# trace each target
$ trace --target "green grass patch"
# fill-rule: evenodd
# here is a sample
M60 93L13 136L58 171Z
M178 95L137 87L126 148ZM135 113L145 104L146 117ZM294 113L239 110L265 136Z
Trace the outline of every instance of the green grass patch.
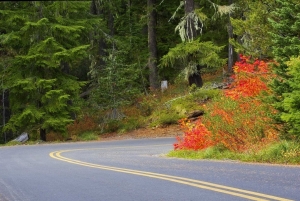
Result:
M128 117L124 119L120 124L118 131L120 133L124 133L129 131L136 130L136 129L144 127L144 125L143 118L133 117Z
M5 146L9 146L22 145L23 143L16 141L10 141L6 143Z
M179 119L186 117L189 113L198 110L203 110L203 108L202 104L209 100L219 96L220 92L220 90L215 90L197 89L192 93L172 99L169 100L161 104L160 107L157 107L149 118L151 123L150 124L151 127L168 125L173 124L177 124Z
M156 111L152 116L152 122L150 123L150 127L163 126L174 124L177 124L178 120L184 117L181 115L174 111L170 110L168 112L168 110L166 111Z
M98 138L98 136L95 132L91 131L86 131L88 132L84 132L77 136L77 140L82 141L88 141L97 140Z
M257 152L238 153L229 151L222 148L216 147L211 147L204 150L197 151L187 150L178 150L169 152L167 156L172 157L197 160L202 159L235 160L246 162L270 163L277 164L285 164L300 165L300 144L296 142L290 141L283 141L275 143L269 145L263 149Z

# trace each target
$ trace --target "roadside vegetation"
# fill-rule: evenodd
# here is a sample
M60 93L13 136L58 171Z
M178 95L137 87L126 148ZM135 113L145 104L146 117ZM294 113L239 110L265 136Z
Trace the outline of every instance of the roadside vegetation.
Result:
M247 161L294 164L299 164L300 120L300 5L298 0L265 0L261 1L237 0L228 5L228 1L222 0L148 1L108 1L91 0L78 2L62 1L0 1L0 101L0 144L12 145L21 144L12 140L27 133L29 138L28 144L48 142L82 141L99 140L110 134L125 135L129 132L147 128L151 130L176 124L181 126L183 135L178 137L170 156L175 157L229 159ZM161 89L161 82L168 82L168 88Z
M128 106L120 109L119 113L125 116L117 120L110 120L104 118L110 111L92 112L86 107L78 116L77 120L67 127L67 135L52 132L47 135L48 141L52 142L100 140L103 134L115 132L121 135L136 129L147 128L165 127L174 124L179 124L184 132L184 136L178 136L177 141L174 145L174 149L167 156L189 159L202 159L235 160L246 162L254 162L288 164L300 164L300 144L295 140L297 136L287 139L281 129L282 124L277 124L272 116L276 115L277 111L270 104L270 99L272 92L269 85L276 75L270 72L274 62L268 61L252 60L248 57L241 56L242 60L234 65L235 74L231 78L230 84L226 84L221 71L203 75L204 85L201 89L194 86L189 87L187 82L179 82L172 84L164 91L159 90L136 98L135 102ZM204 111L203 116L188 120L187 116L195 111ZM40 142L37 135L32 137L26 144L35 144ZM7 146L23 144L22 143L10 141Z
M235 75L232 77L233 81L229 86L210 101L202 104L203 109L207 112L198 120L193 122L187 119L180 119L181 128L185 131L183 137L177 137L177 143L174 144L174 151L170 152L167 156L194 159L227 159L251 162L284 163L282 164L300 164L300 154L299 133L289 134L285 133L282 129L283 125L276 122L276 116L279 112L269 103L273 93L269 86L276 76L271 70L271 67L278 64L256 60L251 61L249 57L241 56L242 60L235 64Z
M232 160L244 162L270 163L273 164L282 164L299 165L300 157L300 147L298 143L291 141L287 141L283 140L283 141L274 142L266 145L261 149L256 151L238 152L233 152L217 146L208 148L203 150L196 151L192 150L180 150L172 151L166 156L172 157L197 160L202 159L207 159L228 160Z

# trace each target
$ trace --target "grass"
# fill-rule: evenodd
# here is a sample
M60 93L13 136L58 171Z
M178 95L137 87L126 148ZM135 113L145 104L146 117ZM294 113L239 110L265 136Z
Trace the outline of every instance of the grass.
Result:
M0 146L9 146L24 145L33 145L38 144L42 141L38 140L29 140L25 142L24 143L16 141L10 141L5 144L0 144Z
M204 150L197 151L187 150L178 150L169 152L167 156L170 157L199 160L200 159L207 159L230 160L237 160L245 162L253 162L264 163L279 164L300 165L300 144L296 142L292 141L281 141L279 142L273 143L267 146L261 150L257 152L250 152L240 153L232 152L222 148L218 147L210 147Z
M88 132L83 132L83 133L77 136L77 140L80 141L88 141L97 140L98 138L98 134L94 133L96 132L90 131L86 131Z

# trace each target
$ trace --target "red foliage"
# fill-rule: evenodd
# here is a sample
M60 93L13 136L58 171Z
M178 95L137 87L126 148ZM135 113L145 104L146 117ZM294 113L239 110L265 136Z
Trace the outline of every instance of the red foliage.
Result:
M240 61L235 63L234 70L235 74L231 77L234 79L234 82L229 85L229 90L225 91L225 96L230 97L235 100L236 100L242 97L251 97L259 95L262 91L268 91L268 89L267 85L264 81L264 79L268 79L270 76L268 64L264 61L259 60L255 60L252 64L250 61L249 57L244 56L240 55L241 60Z
M185 130L185 134L183 138L177 137L177 141L179 142L174 144L174 148L175 150L182 149L188 149L197 150L204 149L208 147L213 145L213 143L211 139L211 132L206 128L204 124L201 123L201 120L198 120L192 127L190 123L190 122L185 119L184 119L180 121L181 125Z
M241 60L235 63L234 69L233 82L229 85L229 89L224 92L225 99L221 98L225 101L226 97L232 99L228 102L216 102L206 109L210 110L210 117L203 117L203 120L198 120L194 125L185 119L180 121L181 126L184 130L184 134L183 138L177 138L178 143L174 143L174 150L185 149L197 150L206 148L217 144L221 144L228 149L232 151L243 151L247 149L258 145L262 145L277 139L277 132L267 123L270 122L270 117L267 116L264 103L260 99L256 98L263 91L269 91L266 81L270 80L273 75L270 73L268 64L264 61L258 60L251 62L249 57L240 55ZM234 101L235 104L229 106L231 101ZM264 135L258 134L258 133L263 131Z
M91 131L97 129L98 126L93 118L93 117L86 115L85 114L82 118L75 120L76 121L72 124L68 125L67 129L70 136L74 136L79 135L79 134L87 131Z

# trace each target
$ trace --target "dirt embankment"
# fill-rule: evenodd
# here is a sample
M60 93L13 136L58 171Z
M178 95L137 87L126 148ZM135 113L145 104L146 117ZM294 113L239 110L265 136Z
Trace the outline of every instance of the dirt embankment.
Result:
M131 139L149 138L164 137L171 137L182 136L183 134L183 132L179 125L169 125L171 126L152 128L142 128L134 130L129 132L123 133L110 133L104 134L100 136L100 140L112 140Z

